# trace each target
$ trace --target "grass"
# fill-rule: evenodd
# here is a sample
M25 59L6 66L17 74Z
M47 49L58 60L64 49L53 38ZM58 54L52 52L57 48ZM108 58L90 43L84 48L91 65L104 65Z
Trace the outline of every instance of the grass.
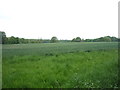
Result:
M101 50L101 49L105 50L114 49L118 48L118 43L116 42L112 43L114 42L96 42L92 43L94 42L89 42L75 43L71 42L73 43L49 43L33 44L21 44L7 45L3 45L3 58L7 58L8 56L8 58L12 57L16 55L17 56L32 55L37 55L41 56L49 54L54 54L69 53L82 51L91 50Z
M3 88L115 88L117 87L118 71L118 56L117 43L59 43L55 44L35 44L11 45L7 45L3 46L3 80L2 85L3 83Z

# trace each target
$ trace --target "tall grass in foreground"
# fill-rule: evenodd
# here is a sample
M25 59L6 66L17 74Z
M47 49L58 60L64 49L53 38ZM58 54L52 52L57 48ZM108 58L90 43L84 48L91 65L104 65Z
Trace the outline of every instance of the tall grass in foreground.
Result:
M113 88L117 87L117 82L118 76L117 78L118 72L118 53L117 49L113 49L111 50L105 50L93 51L79 52L75 52L60 54L56 54L52 55L46 54L45 56L33 55L25 55L21 57L22 56L14 56L11 58L5 58L3 61L3 88Z

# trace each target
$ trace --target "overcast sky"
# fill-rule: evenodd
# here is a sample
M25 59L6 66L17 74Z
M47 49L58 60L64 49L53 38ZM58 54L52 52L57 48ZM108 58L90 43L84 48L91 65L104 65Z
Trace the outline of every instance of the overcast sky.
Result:
M118 37L118 1L120 0L0 0L0 31L5 31L7 36L11 36L27 38L31 38L38 39L38 38L49 39L53 36L57 36L59 40L60 39L71 39L78 36L85 39L88 38L97 38L103 36L108 36L106 35L114 36Z

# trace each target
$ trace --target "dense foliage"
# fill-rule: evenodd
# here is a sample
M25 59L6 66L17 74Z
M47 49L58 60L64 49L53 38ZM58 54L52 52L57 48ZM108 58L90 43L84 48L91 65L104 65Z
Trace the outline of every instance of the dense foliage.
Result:
M64 42L71 42L69 41L74 42L117 42L118 40L118 38L114 37L107 36L94 39L85 39L85 40L80 38L80 37L73 38L72 40L58 40L57 36L56 38L55 36L50 39L26 39L12 36L10 37L6 37L6 33L5 32L1 32L0 30L0 43L5 44L14 44L29 43L49 43Z
M58 41L57 36L56 38L55 36L51 38L51 43L59 42Z
M73 38L71 42L81 42L81 38L79 37L75 37L77 38Z

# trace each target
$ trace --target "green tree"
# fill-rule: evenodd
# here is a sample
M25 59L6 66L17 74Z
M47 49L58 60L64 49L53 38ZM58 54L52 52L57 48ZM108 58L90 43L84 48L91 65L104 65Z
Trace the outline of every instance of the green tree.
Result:
M76 37L76 41L75 39L76 42L81 42L81 38L80 37Z
M106 37L101 37L93 40L93 42L111 42L112 41L110 36L104 36Z
M81 38L79 37L75 37L77 38L74 38L70 41L73 42L81 42Z
M19 38L17 36L15 39L15 44L19 44Z
M91 39L86 39L83 41L88 42L92 42L94 40ZM94 42L95 42L96 41L94 41Z
M19 41L19 43L24 43L25 41L25 39L24 38L20 38Z
M55 37L52 37L50 42L53 43L58 42L58 41L57 37L53 36Z
M102 38L104 39L103 40L106 42L111 42L111 38L107 36L106 36Z
M2 31L0 31L0 43L3 44L7 43L7 40L6 33Z
M116 42L118 41L118 38L114 37L110 37L111 39L111 41Z
M12 37L8 38L8 43L11 44L19 44L19 38L18 37L10 36Z
M71 42L75 42L76 39L74 37Z

